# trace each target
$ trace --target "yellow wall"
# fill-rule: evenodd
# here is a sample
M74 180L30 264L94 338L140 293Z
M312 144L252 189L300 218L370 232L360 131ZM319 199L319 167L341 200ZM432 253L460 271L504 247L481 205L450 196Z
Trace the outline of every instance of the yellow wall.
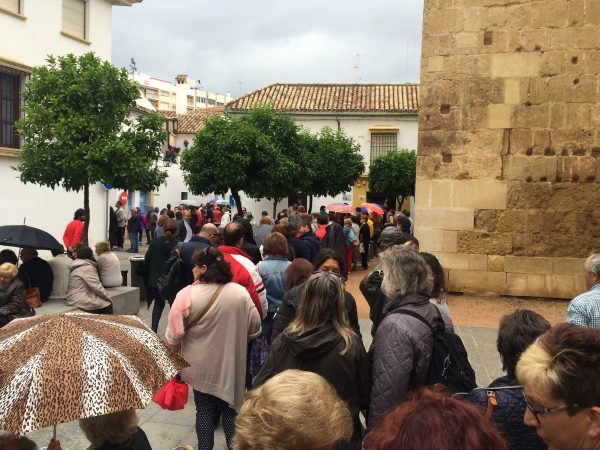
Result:
M368 176L365 175L360 177L355 183L353 187L353 201L352 203L354 207L358 207L362 205L361 204L367 202L366 197L368 189Z

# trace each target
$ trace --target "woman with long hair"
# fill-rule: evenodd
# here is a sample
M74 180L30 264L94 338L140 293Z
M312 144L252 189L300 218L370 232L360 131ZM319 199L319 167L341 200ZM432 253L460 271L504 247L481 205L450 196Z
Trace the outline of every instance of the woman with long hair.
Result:
M369 402L369 362L362 341L349 325L345 317L344 288L343 282L339 274L329 271L318 271L304 284L296 316L283 333L273 340L270 354L265 364L253 381L253 386L259 386L273 376L287 369L297 369L313 372L322 376L333 385L341 399L347 402L354 424L354 432L350 443L339 443L333 448L340 449L359 449L362 437L362 430L359 417L360 411L367 409Z
M179 350L190 366L182 371L182 378L193 388L196 407L196 427L199 450L213 449L215 428L221 415L228 448L231 448L235 431L235 418L244 401L247 351L249 341L260 335L261 330L259 314L247 290L240 285L232 282L233 274L222 253L213 246L195 251L192 258L195 282L178 293L169 312L166 340L174 349Z
M157 280L162 274L164 269L164 265L171 255L173 250L179 242L177 235L178 229L177 221L166 216L163 217L167 217L164 223L164 234L152 240L144 258L145 262L149 264L148 298L147 299L148 308L154 300L154 305L152 313L152 320L151 327L154 332L157 332L161 316L165 305L165 301L159 294L157 286Z

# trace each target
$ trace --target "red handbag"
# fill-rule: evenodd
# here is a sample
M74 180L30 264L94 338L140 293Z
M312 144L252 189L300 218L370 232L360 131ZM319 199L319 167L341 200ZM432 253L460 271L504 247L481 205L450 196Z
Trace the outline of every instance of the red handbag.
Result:
M178 377L174 377L164 385L151 399L164 409L171 410L180 410L184 408L188 399L188 385L184 382L176 378Z

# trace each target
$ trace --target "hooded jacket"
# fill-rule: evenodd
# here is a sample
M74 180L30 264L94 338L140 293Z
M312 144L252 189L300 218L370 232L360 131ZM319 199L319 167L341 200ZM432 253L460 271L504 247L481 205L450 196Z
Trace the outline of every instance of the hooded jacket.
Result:
M359 411L367 409L369 402L369 392L370 386L368 358L361 340L358 336L352 334L351 347L344 355L340 354L345 347L345 341L335 330L329 321L319 327L301 335L283 333L274 340L267 360L265 364L253 380L253 387L259 386L275 375L288 369L298 369L319 374L332 384L340 398L346 401L354 421L355 434L353 441L360 440L361 431L359 417Z
M98 274L96 262L85 259L76 259L70 267L70 272L66 297L66 304L70 306L74 306L82 310L87 311L104 308L112 304L111 300L101 282Z
M428 326L416 318L396 311L402 309L414 311L434 325L438 310L430 302L429 295L414 293L389 302L384 310L384 315L376 332L369 352L372 363L372 382L368 424L369 430L375 425L400 402L406 399L409 392L424 385L427 377L433 346L433 337ZM447 331L454 331L450 318L441 311Z
M314 264L315 260L320 248L320 240L312 231L308 231L298 237L299 240L304 242L308 251L308 255L307 259Z

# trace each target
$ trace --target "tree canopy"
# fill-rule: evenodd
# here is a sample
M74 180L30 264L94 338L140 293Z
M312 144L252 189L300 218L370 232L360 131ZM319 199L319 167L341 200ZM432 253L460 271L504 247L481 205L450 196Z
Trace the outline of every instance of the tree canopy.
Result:
M400 149L377 158L371 162L369 173L369 187L370 191L383 193L390 198L396 198L401 206L405 197L410 196L414 196L415 192L416 170L416 153L414 150Z
M47 65L34 68L24 91L24 117L16 124L23 141L21 159L17 169L21 181L55 188L60 185L68 191L84 191L84 208L86 212L86 223L84 229L84 239L86 243L90 219L89 202L89 186L98 182L110 183L116 188L127 189L154 190L166 180L166 173L160 170L156 163L162 153L161 147L165 137L162 118L154 113L142 117L134 124L130 118L131 110L140 94L137 86L128 80L126 71L115 67L90 52L79 57L71 54L57 58L52 56L47 57Z
M278 202L286 196L304 193L311 195L335 195L348 190L365 169L364 161L357 143L342 132L324 128L319 134L313 134L297 125L290 114L273 111L270 107L260 107L241 117L211 116L206 120L204 128L198 132L192 146L182 154L181 163L185 183L193 194L207 195L212 192L223 194L230 190L241 213L240 192L245 192L249 197L257 199L266 198L274 202L274 210Z

